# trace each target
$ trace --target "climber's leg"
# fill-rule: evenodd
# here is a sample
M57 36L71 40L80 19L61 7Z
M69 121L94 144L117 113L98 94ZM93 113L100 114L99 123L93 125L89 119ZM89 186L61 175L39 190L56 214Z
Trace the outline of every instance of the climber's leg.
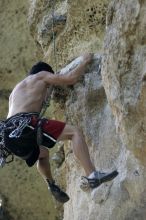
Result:
M68 195L64 192L56 185L54 180L53 179L51 172L49 160L49 153L48 149L45 149L47 148L41 146L40 149L40 153L39 158L37 162L37 168L42 177L43 177L48 184L48 188L49 188L52 194L55 198L58 201L62 203L64 203L68 201L69 199Z
M47 148L41 146L40 149L40 153L39 158L37 162L37 168L39 172L45 180L48 179L49 179L50 182L53 182L53 180L50 167L49 158L49 153L48 149L45 149Z
M91 161L87 145L84 138L83 134L80 129L77 128L73 126L67 125L66 125L62 133L59 137L57 141L64 140L70 140L72 141L73 151L75 155L79 160L81 164L84 169L87 176L89 176L94 170L95 172L95 168L92 162Z
M87 177L83 177L82 180L84 179L84 181L82 181L80 186L83 190L86 190L88 188L93 188L97 187L103 183L111 180L115 178L118 174L119 173L115 170L109 173L102 173L96 170L92 162L91 161L87 145L85 141L84 137L82 133L79 129L69 125L66 125L62 133L58 139L58 141L61 140L71 140L73 145L73 151L75 155L79 160L81 164L85 171Z

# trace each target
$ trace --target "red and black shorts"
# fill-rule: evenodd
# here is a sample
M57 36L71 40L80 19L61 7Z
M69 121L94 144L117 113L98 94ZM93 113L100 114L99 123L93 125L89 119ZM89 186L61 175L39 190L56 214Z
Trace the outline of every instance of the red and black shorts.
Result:
M65 126L65 123L60 121L45 119L47 118L43 118L42 121L41 125L41 129L43 133L42 145L46 147L51 148L56 144L58 138L61 134ZM30 129L35 129L36 126L38 121L38 117L34 116L33 115L30 123L28 126Z

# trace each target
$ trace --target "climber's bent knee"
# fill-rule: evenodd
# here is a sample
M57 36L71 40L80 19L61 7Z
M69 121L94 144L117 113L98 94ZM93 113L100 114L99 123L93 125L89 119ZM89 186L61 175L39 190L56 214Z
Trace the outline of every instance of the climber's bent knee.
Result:
M76 135L82 135L82 134L81 130L77 127L70 125L65 125L63 132L61 134L57 140L57 141L66 140L70 140Z

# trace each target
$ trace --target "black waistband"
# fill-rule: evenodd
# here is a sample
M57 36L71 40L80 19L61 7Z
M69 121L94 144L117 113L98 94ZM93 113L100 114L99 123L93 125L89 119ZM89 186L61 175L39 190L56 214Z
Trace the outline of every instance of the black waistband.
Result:
M39 113L37 112L22 112L18 113L6 119L5 122L8 122L12 120L10 119L13 119L26 116L39 116Z

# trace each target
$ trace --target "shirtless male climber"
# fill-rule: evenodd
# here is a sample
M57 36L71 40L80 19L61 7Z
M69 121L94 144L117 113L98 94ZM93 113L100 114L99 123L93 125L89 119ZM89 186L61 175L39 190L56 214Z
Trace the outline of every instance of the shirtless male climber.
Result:
M43 102L46 96L47 90L50 85L72 85L76 83L84 73L87 65L91 63L94 54L84 54L82 61L75 69L64 75L55 74L51 67L47 63L39 62L33 66L28 75L20 82L15 86L9 98L9 110L7 118L5 122L6 126L4 134L4 140L6 148L10 150L15 155L25 160L29 167L33 166L37 160L37 168L40 173L48 184L48 188L57 201L64 203L68 201L69 199L68 195L60 189L59 185L56 185L51 173L49 161L49 152L47 148L52 148L58 141L71 140L74 154L78 159L85 172L85 179L88 183L88 186L92 189L107 181L114 179L119 173L115 170L109 173L102 173L96 170L95 166L91 161L88 148L85 142L84 137L80 129L66 123L54 120L49 120L45 118L41 119L39 117ZM41 126L42 134L42 142L40 147L37 141L37 128Z

